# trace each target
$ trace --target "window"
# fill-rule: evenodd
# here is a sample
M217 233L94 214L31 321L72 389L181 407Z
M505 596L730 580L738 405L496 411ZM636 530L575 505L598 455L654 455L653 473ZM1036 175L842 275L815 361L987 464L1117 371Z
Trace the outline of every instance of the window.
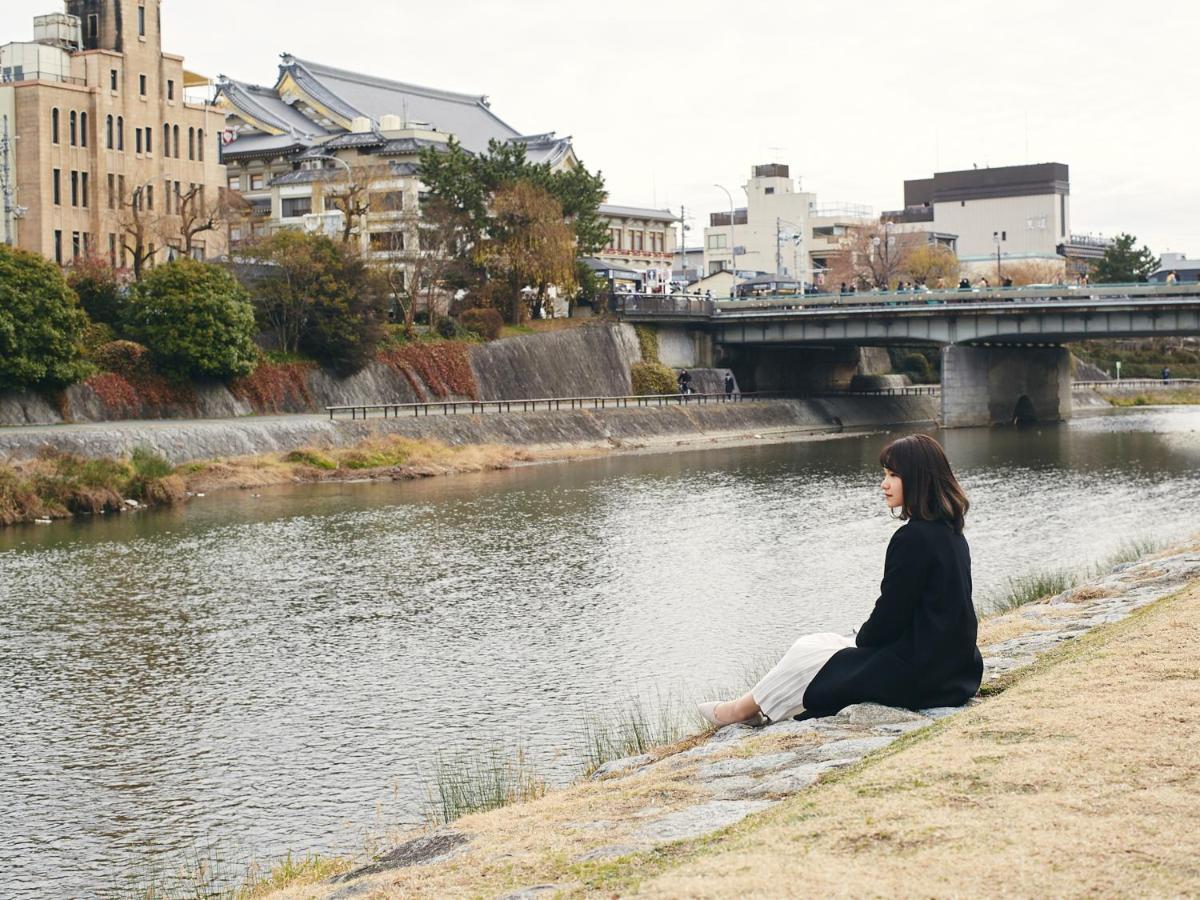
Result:
M766 187L763 192L768 195L771 195L775 193L775 187Z
M143 132L141 128L135 128L135 143L136 153L140 155L143 151Z
M727 246L727 235L723 234L712 234L708 236L708 247L710 250L715 249L725 249Z
M631 234L631 249L634 251L644 251L644 243L645 231L633 231Z
M369 234L370 250L384 252L392 252L404 250L404 234L400 231L391 231L389 232L373 232Z
M55 167L52 174L52 192L54 205L61 205L61 170Z
M164 183L165 184L164 197L164 209L166 213L170 214L172 211L171 179L166 179Z
M174 100L174 79L167 79L167 98L170 102Z
M81 233L75 230L72 234L72 255L73 259L77 259L80 257L82 248L81 243Z
M110 90L114 92L118 90L118 69L110 69Z
M109 263L111 267L115 269L117 266L117 237L115 233L109 233L108 237L109 253Z
M144 5L139 5L137 17L138 23L138 36L144 38L146 34L146 11Z
M116 187L115 176L112 172L107 175L107 190L108 192L107 205L109 209L116 209Z
M403 192L399 190L371 193L369 201L371 212L389 213L402 211L404 207L403 198Z
M139 74L139 92L142 97L147 96L147 76L144 74Z
M310 214L312 210L312 201L311 196L307 197L285 198L282 201L281 218L293 218L305 215Z
M204 244L200 243L197 243L192 245L192 258L203 263L206 257Z
M123 208L125 195L126 186L125 175L118 175L118 208Z
M98 36L98 21L99 17L98 14L89 14L87 18L87 35L89 39L96 39Z
M71 188L71 205L76 208L79 204L79 171L72 170L70 174Z
M162 153L164 157L170 156L171 136L170 124L164 124L163 129Z
M265 176L261 173L250 174L250 190L262 190L265 185Z
M117 147L118 151L124 151L124 121L122 116L118 116L117 121Z
M204 150L204 142L205 138L203 129L197 129L197 137L198 161L204 161L205 157Z
M63 261L63 232L60 230L55 230L54 235L55 259L56 262L61 265Z
M154 194L152 185L146 185L145 189L146 195L146 206L148 210L154 210Z
M1062 194L1060 197L1060 236L1065 237L1067 233L1067 202L1066 195Z
M618 250L621 249L622 235L621 229L614 228L610 229L609 248Z
M60 116L60 112L58 108L54 108L51 112L51 142L57 145L60 141L59 132Z
M110 150L114 148L114 136L115 132L113 116L109 115L106 119L105 131L106 135L106 148Z
M83 256L90 256L91 250L91 241L89 232L81 232L82 243Z
M188 156L189 160L195 160L195 129L189 126L188 137Z
M80 140L81 146L86 148L88 145L88 116L87 112L80 113Z
M180 129L178 125L175 125L172 130L173 134L173 156L178 159L180 156Z
M81 205L84 209L89 207L89 173L85 171L80 173L81 199Z
M69 142L71 146L77 146L77 134L78 130L77 115L76 111L71 111L69 115Z
M228 188L232 191L241 191L241 179L239 175L233 175L228 178Z

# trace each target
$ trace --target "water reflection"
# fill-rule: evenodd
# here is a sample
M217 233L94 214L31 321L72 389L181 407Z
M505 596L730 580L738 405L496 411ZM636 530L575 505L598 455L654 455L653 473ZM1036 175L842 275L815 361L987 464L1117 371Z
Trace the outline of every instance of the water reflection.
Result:
M13 810L0 827L7 892L83 893L154 851L172 855L213 834L257 855L354 846L363 824L412 820L420 814L423 778L437 749L478 746L489 734L525 742L542 767L567 777L582 708L736 679L746 660L776 653L801 630L850 628L865 616L875 596L884 548L894 526L877 499L877 455L885 434L818 442L612 459L397 485L336 485L213 495L180 511L0 533L0 710L11 750L0 766L0 785ZM1194 526L1200 493L1200 412L1177 408L1085 419L1061 428L953 431L942 436L973 501L970 529L978 589L986 592L1020 571L1090 563L1134 535L1177 535Z

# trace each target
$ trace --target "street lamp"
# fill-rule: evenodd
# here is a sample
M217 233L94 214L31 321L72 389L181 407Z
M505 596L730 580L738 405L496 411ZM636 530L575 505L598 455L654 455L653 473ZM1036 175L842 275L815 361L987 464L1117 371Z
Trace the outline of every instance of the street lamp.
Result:
M794 234L789 236L794 242L799 251L800 258L807 263L807 257L803 252L804 227L788 220L777 217L776 228L776 256L777 276L782 276L782 253L781 246L783 238L782 226L786 225L796 230ZM806 264L797 272L801 295L804 295L804 276L808 270Z
M337 156L322 154L307 154L306 159L314 159L329 160L339 164L345 168L347 175L347 208L345 213L347 221L347 225L349 228L350 210L350 191L353 185L353 172L349 164L344 160ZM363 226L362 230L366 231L366 215L364 211L363 220Z
M733 198L731 192L726 188L719 184L715 184L714 186L725 192L728 198L730 211L730 220L729 218L730 232L731 271L736 280L736 248L734 224L735 215Z
M997 271L997 282L998 286L1002 282L1001 261L1001 245L1002 241L1006 241L1006 231L993 231L993 237L996 247Z

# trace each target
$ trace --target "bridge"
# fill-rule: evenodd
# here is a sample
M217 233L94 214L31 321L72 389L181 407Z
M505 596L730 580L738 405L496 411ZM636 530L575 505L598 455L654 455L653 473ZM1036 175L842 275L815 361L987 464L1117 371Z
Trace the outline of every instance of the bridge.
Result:
M811 379L823 364L846 364L843 349L853 347L942 346L942 421L947 427L1011 422L1015 418L1056 421L1071 417L1070 355L1063 344L1094 339L1200 335L1200 282L1186 284L1137 284L1090 286L1041 286L908 292L873 292L769 296L714 301L688 297L632 295L622 298L619 315L632 322L656 322L668 338L702 347L705 340L726 356L739 377L763 389L795 389L797 380Z

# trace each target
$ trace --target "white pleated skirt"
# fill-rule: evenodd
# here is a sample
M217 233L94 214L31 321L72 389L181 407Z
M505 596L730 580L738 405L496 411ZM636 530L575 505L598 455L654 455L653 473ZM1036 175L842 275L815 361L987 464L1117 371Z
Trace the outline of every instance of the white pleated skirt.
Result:
M803 699L806 689L826 663L836 652L855 645L854 638L832 633L818 633L801 636L770 671L750 691L762 712L774 723L803 712Z

